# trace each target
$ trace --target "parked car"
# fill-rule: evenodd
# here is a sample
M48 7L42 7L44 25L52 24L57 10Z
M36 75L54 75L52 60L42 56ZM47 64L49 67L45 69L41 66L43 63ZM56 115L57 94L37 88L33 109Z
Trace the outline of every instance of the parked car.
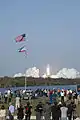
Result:
M23 95L23 100L27 100L32 99L33 95L33 91L29 90L27 90Z

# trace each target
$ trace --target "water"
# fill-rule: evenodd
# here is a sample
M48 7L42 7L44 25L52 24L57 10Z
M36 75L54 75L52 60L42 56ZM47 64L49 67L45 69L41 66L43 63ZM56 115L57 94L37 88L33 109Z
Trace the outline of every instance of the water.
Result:
M45 89L43 88L48 89L59 89L57 88L62 89L66 89L64 90L70 89L75 90L77 87L77 85L55 85L51 86L30 86L26 87L27 89L30 89L35 90L39 88L40 89ZM25 89L26 88L25 87L14 87L10 88L11 90L12 88L12 92L13 91L20 89L23 89L21 90ZM0 92L4 93L6 89L7 91L9 88L0 88Z

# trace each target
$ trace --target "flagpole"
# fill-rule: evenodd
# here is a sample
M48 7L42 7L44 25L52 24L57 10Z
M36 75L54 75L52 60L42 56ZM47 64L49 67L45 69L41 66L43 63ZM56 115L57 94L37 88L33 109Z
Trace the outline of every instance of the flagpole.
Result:
M25 69L25 90L26 92L27 82L27 77L26 70L28 69ZM25 50L25 58L27 58L27 54Z
M26 70L25 72L25 92L26 90Z
M23 35L20 35L15 38L16 42L20 42L25 41L24 38L26 38L26 34L21 34ZM17 51L20 52L25 52L25 57L27 57L27 53L24 45L23 47L22 47ZM26 70L25 71L24 77L25 81L25 87L24 85L26 91L27 81ZM28 36L27 35L27 37L28 37Z
M26 90L27 84L27 80L26 69L25 70L25 92ZM27 52L25 50L25 58L27 58Z

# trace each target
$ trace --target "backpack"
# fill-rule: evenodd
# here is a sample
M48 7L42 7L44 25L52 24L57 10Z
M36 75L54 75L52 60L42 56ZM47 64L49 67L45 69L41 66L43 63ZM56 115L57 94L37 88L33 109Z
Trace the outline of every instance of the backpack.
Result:
M41 113L43 110L43 109L42 105L38 104L36 107L36 111Z
M27 114L31 114L31 106L26 106L25 109L25 113Z

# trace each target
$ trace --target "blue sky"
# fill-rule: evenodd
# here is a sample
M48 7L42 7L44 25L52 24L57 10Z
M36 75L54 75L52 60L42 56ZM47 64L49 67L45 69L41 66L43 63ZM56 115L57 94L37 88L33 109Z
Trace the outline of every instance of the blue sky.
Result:
M12 75L17 72L24 72L25 68L27 68L35 66L39 68L43 71L44 66L48 63L53 67L53 71L58 70L61 68L65 67L70 68L75 68L80 71L80 0L74 1L76 0L9 0L7 1L4 0L0 1L0 74L1 76L6 75ZM24 43L20 44L16 44L14 40L14 39L17 35L21 34L24 33L28 34L28 44L26 41L26 44L29 50L28 51L29 54L27 59L25 58L23 53L18 53L17 50L20 46L24 45Z

